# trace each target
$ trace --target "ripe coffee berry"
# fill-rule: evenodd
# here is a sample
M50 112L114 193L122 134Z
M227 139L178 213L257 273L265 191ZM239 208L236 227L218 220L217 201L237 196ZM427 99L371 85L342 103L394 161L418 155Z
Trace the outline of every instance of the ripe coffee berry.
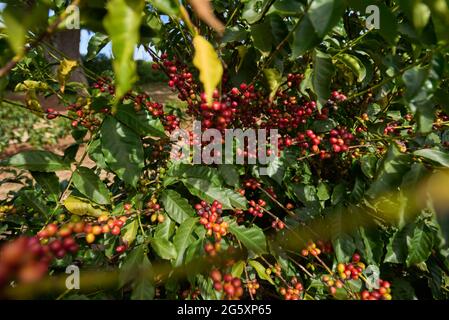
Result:
M218 242L221 240L221 237L226 235L227 233L228 224L224 221L221 216L222 212L222 204L215 200L212 205L208 205L205 201L201 201L201 203L195 205L195 209L197 210L197 214L201 217L199 222L206 228L208 237L214 235L215 241Z
M211 272L210 276L213 282L214 290L224 293L226 299L233 300L237 300L244 294L242 286L241 288L242 283L240 279L236 277L234 277L230 274L225 274L223 277L219 270L215 269Z

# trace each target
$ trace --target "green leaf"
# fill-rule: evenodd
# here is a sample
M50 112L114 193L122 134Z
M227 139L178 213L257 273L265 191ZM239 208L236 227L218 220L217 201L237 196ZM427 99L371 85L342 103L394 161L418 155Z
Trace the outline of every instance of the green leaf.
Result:
M207 180L200 179L194 178L189 178L181 180L188 189L190 193L210 203L211 203L215 200L219 201L223 205L223 209L231 209L235 208L240 209L246 209L247 205L247 201L244 197L237 193L229 189L225 189L217 187L213 185Z
M271 1L267 0L247 0L249 1L245 1L245 4L242 11L242 18L246 20L249 24L253 24L261 19L268 8L268 5L270 5Z
M414 152L414 155L425 158L425 159L430 160L439 164L445 167L449 167L449 154L445 152L437 150L431 149L422 149Z
M242 41L246 39L248 35L248 31L247 30L236 27L229 27L231 28L226 28L226 29L223 36L221 40L223 44L224 43L227 43L237 41Z
M320 43L321 39L315 32L315 30L311 22L308 13L302 19L299 25L295 31L293 35L293 41L291 46L292 48L292 57L293 59L297 58L305 53L309 50L313 48Z
M180 194L175 191L171 190L164 190L160 198L164 206L165 210L170 217L179 224L181 224L185 221L191 217L195 216L195 211L191 206L186 199L182 198Z
M173 242L177 252L177 257L174 266L176 267L180 266L183 262L184 258L184 254L188 246L192 243L194 239L192 233L198 221L197 217L193 218L189 218L182 223L179 227L173 239Z
M164 221L163 223L159 223L155 229L154 236L156 238L163 238L169 240L169 238L173 235L175 228L175 222L171 219L168 216Z
M297 198L305 205L306 205L317 200L316 189L315 187L311 185L299 184L294 184L293 189Z
M255 260L249 260L248 262L254 269L257 273L260 279L268 281L270 284L275 285L274 281L271 278L266 272L266 268L259 262Z
M136 274L144 263L144 260L147 259L145 252L146 245L138 245L128 253L123 263L120 267L119 272L119 286L122 287L128 283L136 278Z
M0 166L10 166L15 167L21 169L40 172L52 172L60 170L70 170L70 164L64 161L63 158L50 152L46 151L24 151L4 160L0 161Z
M366 155L361 158L361 169L365 176L371 179L373 178L376 170L377 159L378 158L373 155Z
M341 17L344 9L344 0L313 0L308 11L308 15L317 35L322 38L337 24Z
M383 262L398 263L403 263L406 261L408 253L408 248L407 244L408 242L407 238L412 234L414 225L408 225L400 230L396 231L390 239L386 247L387 251Z
M136 64L133 58L135 47L139 40L139 31L145 0L112 0L107 2L107 8L108 12L103 21L104 26L112 42L112 51L114 56L113 65L116 78L116 98L120 99L131 89L133 84L136 80Z
M123 228L124 232L122 239L126 242L128 246L135 240L137 234L138 226L139 226L137 220L133 220L133 221L129 223Z
M314 58L314 69L312 77L312 82L314 91L318 97L318 101L322 106L326 103L330 96L331 91L330 86L332 77L334 73L334 67L330 56L315 49Z
M204 253L203 248L203 238L200 238L191 243L188 248L185 254L185 259L184 263L187 264L191 262L195 259L203 256ZM196 271L192 270L192 274Z
M337 204L343 200L346 194L346 190L345 185L340 183L334 187L331 198L331 201L332 205L336 205Z
M398 148L395 144L391 144L389 149L384 159L383 160L375 180L371 185L369 189L366 194L373 198L383 193L385 193L399 186L404 174L409 170L410 166L409 164L410 158L407 154L402 154Z
M239 174L236 167L234 165L230 164L220 164L222 165L218 165L218 170L220 174L224 179L227 185L234 187L238 185L239 183Z
M348 262L351 258L356 249L356 246L354 240L350 235L345 232L345 217L342 205L338 205L330 217L331 221L331 225L332 243L336 257L338 262Z
M32 190L23 190L20 192L20 196L25 202L25 204L41 214L45 217L49 216L50 212L51 212L49 207L47 207L46 203L42 200L40 198L36 197L36 193Z
M157 255L166 260L176 259L177 255L177 252L175 247L171 242L166 239L162 238L152 238L150 243Z
M380 28L379 32L383 38L389 42L390 44L394 44L396 38L398 34L398 19L389 7L383 3L377 3L380 10Z
M144 166L144 155L142 143L139 136L126 126L117 121L111 117L107 117L104 122L101 128L101 139L102 151L105 157L105 160L110 169L114 171L117 175L121 179L132 186L136 187L141 173L141 170Z
M272 42L273 40L271 34L271 28L270 24L268 20L267 20L262 23L251 25L250 30L251 38L253 42L255 48L259 50L262 54L266 56L271 52L272 46Z
M164 127L160 120L156 118L151 117L148 111L143 109L139 111L135 111L132 105L121 105L118 109L115 115L116 119L126 125L135 132L141 136L151 136L165 138L166 136L165 132Z
M109 37L108 36L98 32L92 36L89 40L86 57L85 56L86 61L90 61L94 59L103 48L107 45L109 41Z
M318 198L320 201L324 201L330 199L330 196L329 191L327 185L323 182L322 182L318 185L317 189L317 193L316 194Z
M241 260L240 260L232 266L232 268L231 273L233 277L237 277L240 278L243 272L246 265L245 261Z
M195 178L204 179L210 181L214 185L218 187L222 185L222 180L219 174L216 169L206 165L193 165L182 163L177 163L169 167L167 174L167 178L174 178L176 182L184 178ZM165 186L169 185L172 183L166 184L164 183Z
M88 168L84 167L78 167L78 169L73 173L72 178L74 185L80 192L91 200L99 204L110 204L109 190L106 186L92 170Z
M69 212L73 214L82 216L85 215L91 216L98 217L104 214L108 215L108 212L96 207L92 204L87 201L87 200L77 197L73 196L70 196L65 199L64 204L64 205Z
M405 98L409 101L411 101L419 94L423 87L424 83L427 79L429 74L429 67L415 67L404 72L402 78L406 87L406 91Z
M107 165L105 161L105 158L102 152L101 138L99 138L94 140L91 144L88 149L88 154L91 159L95 162L97 166L105 170L110 170Z
M42 172L32 171L31 173L33 177L36 181L53 201L57 201L59 197L61 190L60 191L59 179L54 172Z
M210 106L211 105L213 92L221 81L223 73L223 69L222 64L218 56L213 47L206 39L199 35L196 35L193 39L193 45L195 49L195 54L193 59L193 63L200 73L199 78L203 85L206 97L206 100Z
M155 288L153 284L150 279L147 278L143 278L136 282L132 292L131 299L132 300L153 300L155 295Z
M414 230L413 235L407 243L408 247L408 255L406 260L407 266L414 265L426 261L429 256L430 256L434 241L434 235L432 230L425 224L421 222Z
M353 238L347 234L345 233L341 233L331 241L335 252L335 254L338 261L339 262L348 262L355 251L356 249Z
M261 229L255 225L248 228L242 225L238 225L234 220L227 219L229 226L229 231L234 235L235 235L238 240L242 242L245 247L253 252L257 255L261 255L267 253L266 240L265 235Z
M366 69L364 65L361 60L357 57L349 54L344 53L336 56L336 59L343 64L352 71L357 78L357 82L361 82L365 79L366 75Z

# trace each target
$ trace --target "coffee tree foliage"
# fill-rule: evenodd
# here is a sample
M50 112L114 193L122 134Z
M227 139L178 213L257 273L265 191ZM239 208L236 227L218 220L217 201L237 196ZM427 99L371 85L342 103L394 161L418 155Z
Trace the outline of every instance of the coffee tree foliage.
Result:
M8 297L45 296L57 298L65 290L65 267L74 264L80 267L81 289L66 293L65 298L194 299L443 299L447 298L449 265L447 246L449 228L447 215L448 154L449 72L449 2L445 0L334 0L261 0L229 1L123 0L74 1L68 11L69 2L60 0L9 1L1 14L3 23L0 41L1 87L24 93L25 102L14 104L49 119L62 118L70 123L74 142L61 155L39 150L21 152L0 162L4 169L18 168L24 186L2 203L0 278L1 294ZM196 164L172 160L170 134L179 127L191 130L193 121L200 120L204 129L279 129L279 157L269 163L263 176L260 164ZM80 27L95 33L89 42L86 60L93 60L104 46L112 41L113 73L95 74L78 61L72 61L51 44L51 37L75 20L78 7ZM166 77L168 86L179 94L179 102L163 105L137 87L137 68L133 56L136 45L144 48L153 58L154 68ZM42 110L37 96L56 96L68 111ZM70 75L77 68L84 72L90 84L70 82ZM59 179L58 171L70 170L69 179ZM94 161L94 167L84 165L86 157Z

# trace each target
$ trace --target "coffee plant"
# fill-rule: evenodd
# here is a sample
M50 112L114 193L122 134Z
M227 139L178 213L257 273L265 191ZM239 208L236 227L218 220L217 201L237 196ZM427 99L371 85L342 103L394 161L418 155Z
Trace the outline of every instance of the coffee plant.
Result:
M334 299L377 300L406 299L447 299L449 291L449 220L447 215L449 151L449 0L256 0L234 1L179 0L12 1L8 3L1 13L3 22L0 43L0 86L24 93L24 103L4 98L5 103L30 111L49 122L65 121L75 142L61 154L40 150L23 151L1 160L3 170L17 169L18 174L29 176L19 191L10 192L0 207L0 296L5 298L210 299L260 299L311 300ZM234 152L244 157L243 163L206 161L223 157L201 133L211 129L224 135L229 129L276 129L278 135L269 139L268 155L275 155L265 167L256 161L257 156L247 143L231 145ZM87 60L92 60L107 43L112 42L113 70L97 73L52 46L51 38L79 17L80 27L95 32L88 45ZM136 45L152 56L152 68L178 96L178 101L166 106L136 85L138 72L133 56ZM189 133L183 146L203 148L203 164L173 156L174 134L181 128ZM66 288L67 267L79 267L80 288ZM41 107L37 96L56 97L65 110ZM83 71L89 84L70 81L72 72ZM60 179L60 171L70 171L69 179ZM201 124L200 135L193 128L194 123ZM84 159L92 159L94 166L86 166Z

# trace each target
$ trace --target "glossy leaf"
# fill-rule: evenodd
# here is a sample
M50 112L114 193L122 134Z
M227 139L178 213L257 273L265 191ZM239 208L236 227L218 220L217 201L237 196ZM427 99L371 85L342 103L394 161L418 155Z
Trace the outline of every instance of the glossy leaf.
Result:
M153 238L150 243L152 247L158 256L159 256L163 259L168 260L176 259L177 255L177 252L175 246L169 241L163 238Z
M64 161L63 158L53 153L46 151L23 151L9 158L0 161L0 166L11 166L16 168L21 169L40 172L52 172L62 170L70 170L70 164Z
M309 17L317 35L322 38L336 25L339 20L344 9L344 0L313 0L308 12Z
M78 169L74 172L72 176L72 180L74 185L80 192L91 200L99 204L109 204L110 202L109 192L107 187L91 169L84 167L78 167Z
M238 226L236 222L232 220L228 220L229 226L229 230L247 249L252 251L257 255L259 255L267 253L266 240L265 236L262 230L258 227L254 225L248 228L242 225Z
M199 197L199 198L211 203L215 200L219 201L223 205L223 209L230 209L234 208L241 209L245 209L247 205L246 203L246 199L239 194L229 189L225 189L214 186L209 181L201 179L193 178L183 179L183 182L192 194Z
M271 278L266 272L266 268L259 262L256 260L249 260L248 262L254 269L257 273L260 279L268 281L270 284L274 285L274 281Z
M414 155L425 158L425 159L430 160L439 164L440 165L445 167L449 167L449 154L445 152L437 150L431 149L422 149L414 152Z
M184 258L184 254L189 245L193 242L194 239L192 235L194 228L197 226L198 218L194 217L185 220L179 227L173 239L173 242L177 252L177 256L176 260L174 264L176 266L180 266L183 262Z
M171 190L165 190L161 196L161 200L168 215L175 221L179 224L182 224L183 222L191 217L195 216L195 211L185 198L183 198L180 194L175 191Z
M86 57L87 62L88 61L93 60L98 54L109 42L109 37L106 35L96 32L89 40Z
M334 73L334 67L332 63L330 56L322 52L316 50L314 54L314 67L312 82L314 90L318 98L318 102L323 106L330 97L331 89L330 91L331 80Z
M126 126L117 121L111 117L107 117L104 122L101 128L101 137L102 149L107 165L124 181L132 186L136 186L142 169L144 166L144 157L142 143L139 136Z

